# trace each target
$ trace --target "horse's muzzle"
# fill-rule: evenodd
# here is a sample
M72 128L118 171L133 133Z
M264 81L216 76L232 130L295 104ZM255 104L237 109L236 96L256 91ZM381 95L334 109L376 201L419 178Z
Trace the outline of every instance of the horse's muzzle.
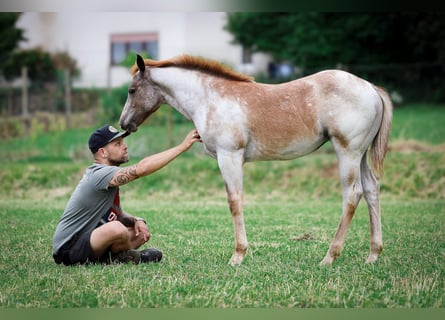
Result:
M138 126L133 122L129 123L124 123L122 120L120 123L121 128L129 132L136 132L138 130Z

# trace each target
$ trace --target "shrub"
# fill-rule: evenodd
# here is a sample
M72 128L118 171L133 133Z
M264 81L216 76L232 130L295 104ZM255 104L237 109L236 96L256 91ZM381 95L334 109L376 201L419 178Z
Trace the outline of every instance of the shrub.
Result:
M103 92L100 99L101 105L101 110L98 115L101 122L104 123L110 123L118 121L119 118L126 100L127 95L128 85L124 85L113 89L107 92Z

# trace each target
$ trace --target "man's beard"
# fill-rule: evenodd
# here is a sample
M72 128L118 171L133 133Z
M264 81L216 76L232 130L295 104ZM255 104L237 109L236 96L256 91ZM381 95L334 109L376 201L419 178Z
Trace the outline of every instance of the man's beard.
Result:
M118 166L118 168L121 164L126 163L130 160L129 159L127 156L127 158L123 158L119 160L111 159L109 159L109 162L114 166Z

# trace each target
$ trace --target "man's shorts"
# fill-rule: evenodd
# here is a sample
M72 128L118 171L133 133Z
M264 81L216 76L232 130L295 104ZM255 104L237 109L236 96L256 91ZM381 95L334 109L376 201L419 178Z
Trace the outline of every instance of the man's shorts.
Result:
M54 260L58 264L70 265L90 263L101 262L105 262L104 256L108 258L109 254L108 250L102 257L96 257L96 256L91 246L90 239L92 231L85 233L81 234L77 234L70 240L66 243L59 249L57 254L53 255Z

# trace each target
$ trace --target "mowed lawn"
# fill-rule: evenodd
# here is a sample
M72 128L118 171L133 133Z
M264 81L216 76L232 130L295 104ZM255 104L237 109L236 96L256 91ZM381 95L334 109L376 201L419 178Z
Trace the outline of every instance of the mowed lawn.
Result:
M387 202L382 206L385 213L383 221L385 249L377 263L370 265L364 264L368 251L368 220L365 206L360 206L351 228L341 257L331 267L318 267L327 249L338 220L340 207L338 202L320 201L315 203L282 201L246 203L246 222L251 248L242 266L233 268L227 264L231 254L233 236L232 225L224 201L190 201L162 201L151 203L149 210L146 202L134 202L127 208L134 213L148 218L153 236L150 245L163 249L164 259L160 264L132 265L96 265L67 267L55 265L51 257L51 238L58 216L63 208L62 202L48 204L38 201L10 202L2 201L2 223L1 280L0 300L3 307L232 307L355 307L365 308L388 307L444 307L444 227L443 218L445 211L442 201Z
M159 247L165 254L160 264L130 265L95 265L66 267L54 264L51 256L52 236L70 193L90 160L85 144L91 129L72 130L65 133L43 134L31 138L0 142L0 155L7 160L0 170L3 192L0 196L1 239L0 266L0 306L5 308L16 307L82 307L230 308L245 307L323 308L327 307L352 308L444 308L445 236L445 166L443 122L445 111L442 107L421 107L417 106L395 111L391 148L385 164L385 175L382 180L382 214L384 251L376 264L365 264L369 249L369 221L365 201L361 202L348 233L342 254L332 266L320 267L319 263L328 249L341 215L341 192L336 169L336 159L329 145L312 155L294 161L247 164L245 168L245 219L250 249L241 267L231 267L228 263L233 247L233 227L225 196L224 186L215 161L205 156L199 145L160 172L122 188L123 206L129 213L147 218L153 237L146 247ZM150 128L148 123L138 133L127 138L133 163L144 155L159 151L166 147L163 128ZM187 125L176 126L175 138L180 140L191 127Z

